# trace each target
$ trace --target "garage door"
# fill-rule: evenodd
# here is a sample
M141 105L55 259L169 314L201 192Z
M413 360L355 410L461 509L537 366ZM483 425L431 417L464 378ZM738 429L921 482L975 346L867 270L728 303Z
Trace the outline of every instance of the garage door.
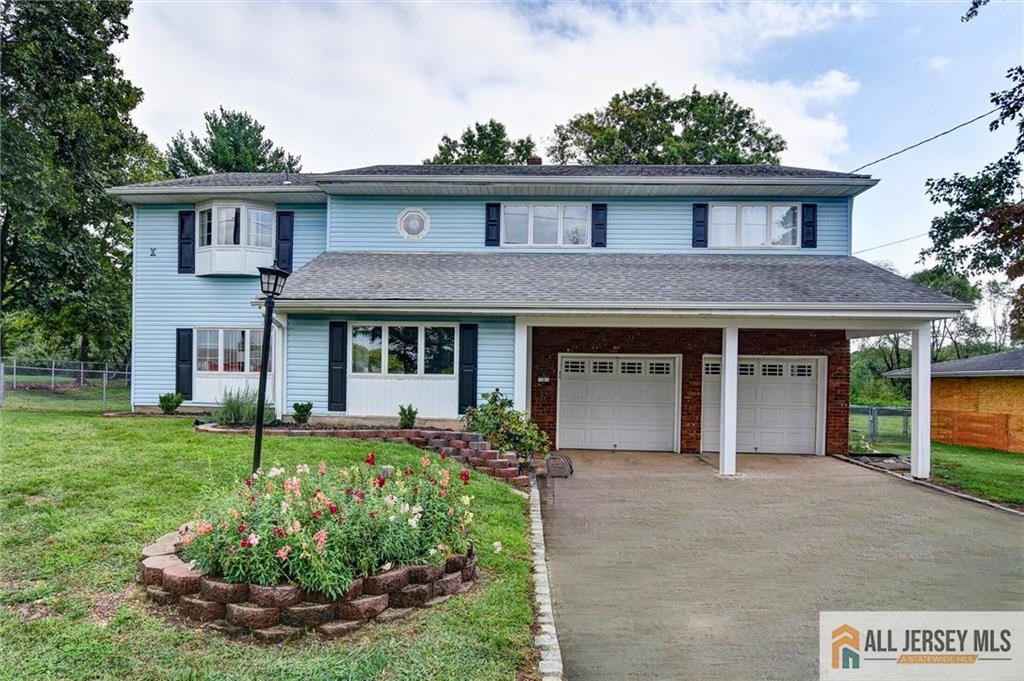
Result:
M629 355L567 355L559 356L558 443L559 448L666 451L677 451L679 439L677 427L679 422L678 393L678 359L674 357L658 357Z
M738 368L737 451L752 453L815 453L817 441L819 362L818 358L801 358L781 357L761 358L740 356ZM702 447L706 451L718 451L720 430L721 362L719 357L705 357L703 371Z

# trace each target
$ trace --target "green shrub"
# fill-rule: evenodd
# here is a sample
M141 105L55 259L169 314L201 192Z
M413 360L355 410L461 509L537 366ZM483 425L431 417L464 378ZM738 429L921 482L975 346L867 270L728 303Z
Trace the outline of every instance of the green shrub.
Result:
M257 400L257 392L249 387L235 391L229 390L225 391L217 409L214 414L215 420L222 425L233 426L255 426L256 422ZM264 426L275 419L274 410L270 405L266 405L264 415Z
M160 407L164 414L170 415L175 413L177 409L182 403L184 399L179 392L161 394L158 398Z
M399 405L399 418L398 427L402 429L410 429L414 427L418 413L418 410L411 404L407 405Z
M307 423L309 420L313 406L311 402L297 402L293 404L293 417L296 423L303 424Z
M487 441L500 450L520 453L521 463L525 463L535 456L546 457L550 450L550 442L548 436L522 411L518 411L513 408L513 401L497 389L490 393L482 395L486 401L484 405L468 408L463 419L466 429L470 431L480 433Z
M324 461L313 472L308 465L298 465L293 475L276 465L229 490L209 496L183 540L185 556L200 569L229 581L273 585L289 579L308 591L338 597L346 591L353 579L401 564L438 564L450 554L467 550L466 530L472 519L472 498L461 490L470 480L465 471L453 480L450 469L438 465L436 459L424 457L416 470L412 465L385 478L378 474L377 462L372 452L363 464L329 471Z

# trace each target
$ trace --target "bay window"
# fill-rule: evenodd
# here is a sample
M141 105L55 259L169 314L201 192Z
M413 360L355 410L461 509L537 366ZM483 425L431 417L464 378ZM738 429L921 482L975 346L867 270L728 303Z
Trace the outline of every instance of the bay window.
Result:
M566 247L589 247L591 243L590 230L590 204L504 204L502 208L501 229L501 242L503 246Z
M711 204L710 209L708 246L712 248L718 247L781 248L798 246L800 204Z
M275 230L275 210L273 206L262 205L245 202L214 200L197 205L196 275L257 275L258 267L271 265L274 260Z
M366 376L455 376L456 350L456 325L425 323L362 324L351 325L350 340L350 372L355 375Z

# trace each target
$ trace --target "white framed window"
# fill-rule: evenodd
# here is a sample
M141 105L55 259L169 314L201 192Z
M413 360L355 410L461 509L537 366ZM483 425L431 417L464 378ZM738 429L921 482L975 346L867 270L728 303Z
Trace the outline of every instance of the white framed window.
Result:
M615 372L615 362L612 360L593 360L591 363L591 374L611 374Z
M708 244L709 248L799 248L799 219L801 203L723 203L710 205L710 209Z
M794 363L789 366L791 377L813 377L813 369L814 365L810 363Z
M430 217L426 210L419 208L407 208L399 214L396 223L396 228L399 234L404 240L411 241L416 241L421 240L430 232Z
M567 374L586 374L586 361L581 359L565 359L563 362L563 372Z
M620 373L628 375L639 375L643 373L643 362L634 360L622 360L620 363Z
M779 377L783 376L783 363L775 363L761 362L761 371L760 373L762 377Z
M511 247L588 248L591 244L590 223L590 204L533 203L529 204L510 203L502 205L501 220L501 245Z
M721 366L720 362L705 361L704 366L704 375L721 375Z
M755 367L754 363L750 362L739 362L738 367L738 376L755 376Z
M204 374L217 373L259 373L262 354L262 329L228 328L195 328L195 370ZM273 342L271 338L271 354L268 360L268 372L272 371L272 354Z
M349 344L349 372L357 376L412 376L455 377L457 349L457 327L453 324L422 322L369 323L357 322L350 325Z
M270 206L240 202L211 201L198 205L197 246L201 249L215 249L219 247L250 249L269 252L274 246L275 208Z
M660 361L651 360L648 364L648 371L649 375L667 375L671 374L672 368L672 362L668 361Z

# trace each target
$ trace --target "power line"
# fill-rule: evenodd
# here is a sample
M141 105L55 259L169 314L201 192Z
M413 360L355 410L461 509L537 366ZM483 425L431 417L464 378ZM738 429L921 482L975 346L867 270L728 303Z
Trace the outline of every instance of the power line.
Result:
M892 153L854 169L849 173L855 173L865 168L889 159L939 138L991 115L1001 108L997 107L984 113L944 131Z
M928 235L928 232L925 232L901 239L882 244L853 252L854 255L863 253L908 241Z

